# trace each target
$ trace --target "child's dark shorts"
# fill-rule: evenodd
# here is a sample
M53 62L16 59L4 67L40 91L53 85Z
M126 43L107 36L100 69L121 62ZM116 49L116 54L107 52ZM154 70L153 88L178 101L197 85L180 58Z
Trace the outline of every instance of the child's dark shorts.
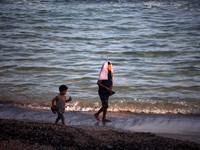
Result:
M107 94L99 93L100 98L102 102L102 107L104 108L108 108L108 103L109 95Z
M58 115L57 119L65 120L65 118L63 114L64 113L58 113Z

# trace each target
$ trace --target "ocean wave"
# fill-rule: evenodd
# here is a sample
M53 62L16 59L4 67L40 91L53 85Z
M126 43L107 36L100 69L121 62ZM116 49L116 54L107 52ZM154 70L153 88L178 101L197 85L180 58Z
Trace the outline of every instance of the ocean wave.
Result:
M130 104L123 105L124 101L122 99L119 103L111 102L110 103L110 107L109 105L108 111L113 112L126 112L135 113L154 114L187 114L200 115L200 106L198 103L194 104L195 103L191 104L185 102L163 103L164 102L148 101L139 99L134 102L136 103L128 103ZM100 102L97 102L93 103L93 106L89 106L87 102L87 104L82 102L74 101L74 102L70 104L66 104L65 110L68 111L78 111L89 112L98 111L101 107L101 106ZM0 103L0 107L16 107L33 109L46 110L50 110L51 105L39 105L35 103L32 104L28 103L27 104L23 103L11 103L9 102L5 103L1 104Z
M2 17L0 42L1 40L0 65L0 104L2 99L15 99L13 106L37 109L50 109L51 101L49 100L57 94L59 85L66 84L69 88L68 93L76 100L65 107L67 111L97 111L101 106L97 92L98 90L97 82L100 69L103 62L109 59L113 64L114 73L113 88L117 93L110 100L110 106L109 111L126 111L136 113L149 113L196 114L200 114L199 73L200 66L199 55L199 2L196 0L175 0L171 1L167 0L88 0L66 0L48 1L20 0L10 1L4 0L0 6L0 16Z

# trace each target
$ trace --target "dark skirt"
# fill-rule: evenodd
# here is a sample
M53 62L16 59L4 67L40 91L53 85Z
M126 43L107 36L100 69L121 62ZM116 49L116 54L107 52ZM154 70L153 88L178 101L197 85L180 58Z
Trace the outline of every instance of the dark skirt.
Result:
M102 104L103 109L104 108L108 108L108 103L109 95L108 94L100 93L99 91L99 96L101 100Z

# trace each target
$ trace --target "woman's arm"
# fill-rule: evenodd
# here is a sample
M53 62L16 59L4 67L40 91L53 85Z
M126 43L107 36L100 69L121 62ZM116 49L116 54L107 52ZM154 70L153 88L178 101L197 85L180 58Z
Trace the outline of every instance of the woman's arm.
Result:
M113 86L111 81L111 89L105 86L101 83L102 81L103 80L98 80L97 85L98 85L104 88L110 92L112 92L112 86Z
M113 82L111 78L111 85L110 90L112 91L113 86Z

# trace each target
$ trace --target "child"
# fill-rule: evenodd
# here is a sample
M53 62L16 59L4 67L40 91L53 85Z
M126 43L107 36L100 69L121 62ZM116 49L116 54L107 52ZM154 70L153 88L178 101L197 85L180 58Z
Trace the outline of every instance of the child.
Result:
M57 124L60 119L62 120L62 124L65 125L65 119L63 113L64 115L65 107L65 103L71 101L72 99L70 96L68 100L67 101L65 95L66 95L68 87L65 85L61 85L59 88L60 94L53 99L52 102L52 109L56 111L58 115L57 120L56 118L55 124ZM56 102L56 107L54 104L55 100Z
M99 120L100 122L99 115L102 111L103 113L102 123L103 122L111 122L110 120L106 119L107 110L108 106L108 102L109 96L113 95L116 92L112 91L113 84L112 80L113 76L113 71L111 62L104 62L102 66L98 81L97 83L99 87L99 91L98 91L100 98L102 102L102 106L100 110L96 113L95 112L94 116L98 122Z

